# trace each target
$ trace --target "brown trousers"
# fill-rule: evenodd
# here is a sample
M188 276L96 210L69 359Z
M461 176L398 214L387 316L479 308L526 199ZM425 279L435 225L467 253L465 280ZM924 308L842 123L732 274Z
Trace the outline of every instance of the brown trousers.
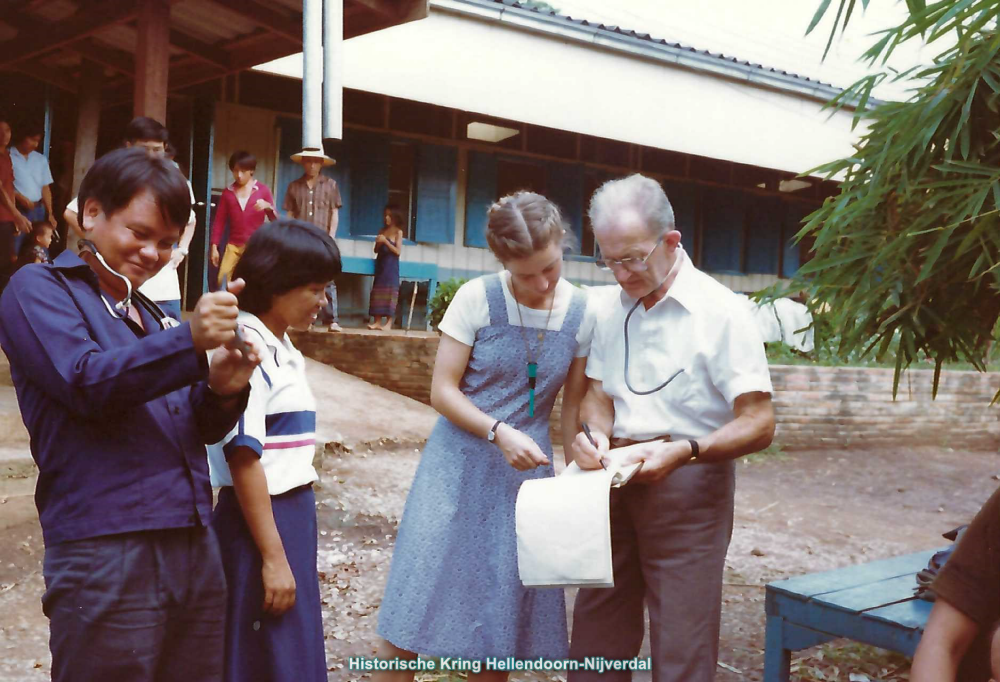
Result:
M631 659L639 654L644 634L644 602L649 610L653 682L709 682L714 679L718 655L723 572L733 526L735 469L732 462L687 464L656 484L631 484L611 492L611 521L615 587L610 589L580 589L574 605L570 657L579 660L593 656L615 659ZM624 682L631 679L630 671L579 671L569 673L569 682Z

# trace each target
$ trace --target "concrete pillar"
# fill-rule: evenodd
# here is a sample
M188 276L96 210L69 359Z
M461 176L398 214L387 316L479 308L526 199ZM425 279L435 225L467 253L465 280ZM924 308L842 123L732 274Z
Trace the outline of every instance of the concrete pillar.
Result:
M343 0L324 0L323 47L323 140L341 140L343 136L342 125L343 113Z
M323 22L323 0L303 0L303 108L302 115L303 147L322 148L322 77L323 59L322 44Z
M192 148L190 176L196 199L201 205L195 207L198 221L194 238L191 245L187 262L184 304L186 310L191 310L202 293L209 291L208 272L209 232L212 219L211 191L212 187L212 155L215 144L215 101L213 96L202 94L196 97L192 104Z
M165 124L169 65L169 51L170 9L169 0L136 0L138 10L136 57L135 63L134 116L147 116Z
M53 100L53 87L51 83L45 83L45 90L44 122L43 133L43 137L40 152L47 158L49 158L52 138Z
M84 176L95 160L98 137L101 103L101 89L103 82L103 67L84 59L79 86L79 106L76 133L72 182L72 197L77 196Z

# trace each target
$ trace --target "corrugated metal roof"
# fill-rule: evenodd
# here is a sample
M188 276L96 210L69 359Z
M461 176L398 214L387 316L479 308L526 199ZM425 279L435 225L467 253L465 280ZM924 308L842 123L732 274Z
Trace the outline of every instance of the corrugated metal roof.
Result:
M642 33L634 30L576 18L554 11L544 11L524 4L518 0L485 0L492 3L552 17L571 24L599 29L627 37L688 51L720 60L759 70L766 73L770 73L800 80L804 82L830 87L836 87L829 84L803 75L769 67L760 64L742 60L735 56L698 49L691 46L656 38L647 33Z

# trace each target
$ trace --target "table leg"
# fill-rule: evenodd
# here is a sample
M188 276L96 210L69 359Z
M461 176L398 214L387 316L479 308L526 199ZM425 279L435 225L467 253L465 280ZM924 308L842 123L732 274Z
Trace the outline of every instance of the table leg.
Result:
M764 672L764 682L789 682L790 676L790 650L786 648L786 644L784 640L783 624L784 620L781 616L768 615L766 625L765 661Z

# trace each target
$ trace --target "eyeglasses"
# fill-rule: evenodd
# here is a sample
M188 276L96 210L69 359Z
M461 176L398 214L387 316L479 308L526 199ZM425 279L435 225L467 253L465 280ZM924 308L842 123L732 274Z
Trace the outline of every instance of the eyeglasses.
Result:
M637 273L646 271L648 268L647 261L663 241L662 235L656 242L650 251L643 258L634 258L614 259L606 258L597 262L597 267L603 271L611 271L617 268L623 268L631 272Z

